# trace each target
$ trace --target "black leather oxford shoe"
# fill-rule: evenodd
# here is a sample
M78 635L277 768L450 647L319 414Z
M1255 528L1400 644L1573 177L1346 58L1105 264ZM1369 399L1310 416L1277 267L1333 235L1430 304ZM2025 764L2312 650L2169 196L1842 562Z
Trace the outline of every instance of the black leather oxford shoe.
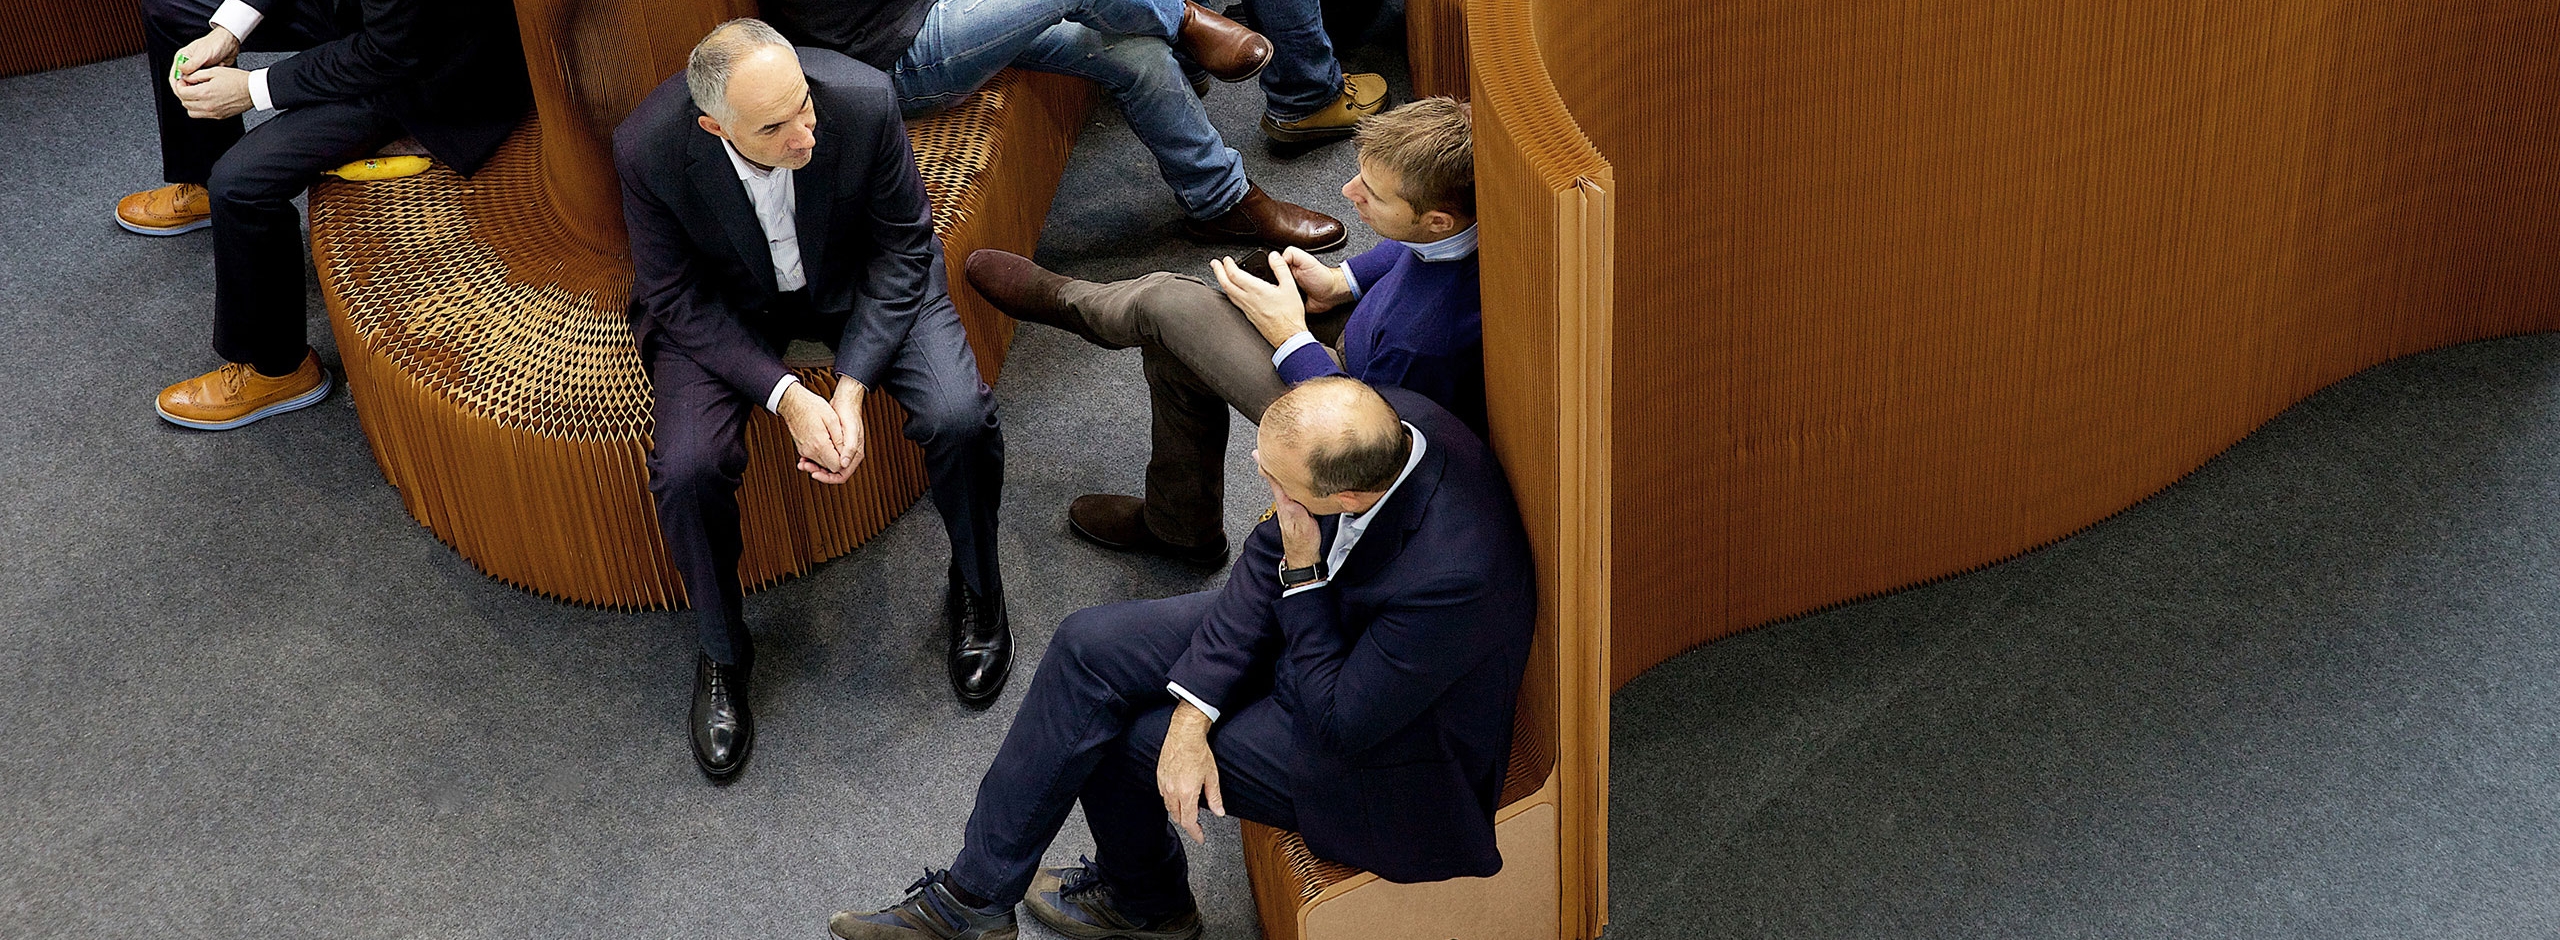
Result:
M699 653L689 725L692 751L699 768L714 783L725 784L743 767L752 748L754 731L748 704L748 669L743 665L723 665Z
M982 597L968 587L954 566L950 573L946 609L950 632L948 663L952 689L961 703L972 708L985 708L995 700L1008 678L1010 663L1009 619L1001 596Z

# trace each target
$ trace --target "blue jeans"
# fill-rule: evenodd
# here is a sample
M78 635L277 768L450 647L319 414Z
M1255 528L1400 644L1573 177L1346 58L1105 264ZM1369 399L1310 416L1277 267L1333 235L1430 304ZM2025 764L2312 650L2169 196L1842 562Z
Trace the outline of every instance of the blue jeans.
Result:
M1239 153L1226 146L1174 57L1170 41L1182 19L1181 0L936 0L915 39L890 73L904 115L911 118L956 104L1009 64L1096 81L1112 94L1133 132L1154 155L1160 172L1190 216L1202 220L1216 217L1242 201L1248 185Z
M1266 113L1274 119L1285 121L1304 119L1332 103L1343 90L1343 74L1324 24L1319 0L1254 0L1253 9L1257 28L1274 44L1274 56L1259 77L1266 94Z

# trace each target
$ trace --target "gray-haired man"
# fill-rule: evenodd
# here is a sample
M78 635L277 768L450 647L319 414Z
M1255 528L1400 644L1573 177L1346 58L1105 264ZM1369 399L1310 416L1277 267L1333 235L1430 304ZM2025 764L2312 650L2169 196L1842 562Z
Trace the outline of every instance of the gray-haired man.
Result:
M932 495L954 546L948 593L950 682L961 702L983 708L1000 692L1009 668L1009 637L997 564L995 530L1004 459L996 409L947 293L926 196L887 76L832 51L794 48L763 22L739 19L716 28L694 51L688 72L664 82L616 129L615 146L635 274L631 315L654 390L651 482L663 534L699 617L701 648L690 727L695 756L705 773L721 781L741 768L754 738L745 691L753 656L741 613L738 488L747 457L742 438L750 409L761 406L782 416L798 451L798 468L824 483L842 483L864 458L862 401L871 389L886 389L910 414L904 433L924 447ZM777 350L794 337L832 341L835 351L833 392L823 397L784 368Z

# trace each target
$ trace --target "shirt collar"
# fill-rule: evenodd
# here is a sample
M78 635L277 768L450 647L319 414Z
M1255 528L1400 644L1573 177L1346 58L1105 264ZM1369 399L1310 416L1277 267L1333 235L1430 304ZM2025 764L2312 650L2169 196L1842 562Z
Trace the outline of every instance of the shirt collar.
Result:
M745 159L728 139L720 138L723 149L735 169L737 176L741 181L762 180L771 177L776 169L760 168ZM1471 231L1469 236L1472 243Z
M1426 262L1452 261L1468 257L1476 252L1478 239L1477 226L1471 223L1467 228L1458 233L1434 242L1422 243L1398 241Z

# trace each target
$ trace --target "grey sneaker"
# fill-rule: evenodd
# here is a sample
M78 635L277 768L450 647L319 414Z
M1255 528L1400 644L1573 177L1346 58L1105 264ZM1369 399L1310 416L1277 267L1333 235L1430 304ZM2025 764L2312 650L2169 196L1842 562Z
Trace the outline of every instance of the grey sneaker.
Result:
M843 911L830 917L829 931L840 940L1015 940L1019 931L1011 904L992 911L969 907L954 897L946 886L947 870L931 870L909 887L907 897L896 906L873 912Z
M1044 868L1033 879L1023 904L1033 917L1052 930L1076 940L1195 940L1202 935L1202 925L1196 907L1141 923L1119 911L1110 890L1088 860L1082 858L1075 868Z

